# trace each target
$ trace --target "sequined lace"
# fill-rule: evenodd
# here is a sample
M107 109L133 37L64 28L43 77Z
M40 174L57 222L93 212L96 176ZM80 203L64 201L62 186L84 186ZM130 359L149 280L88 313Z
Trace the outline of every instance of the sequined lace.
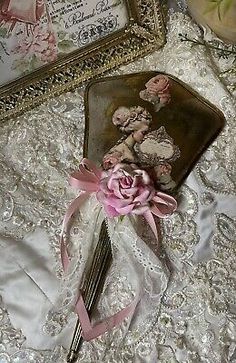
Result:
M235 115L236 105L228 80L221 82L218 77L219 69L225 69L230 59L218 60L213 54L210 58L204 47L194 47L180 40L178 33L185 33L195 38L201 37L203 32L184 14L176 13L170 16L167 42L164 48L118 70L112 74L121 74L156 69L172 74L187 83L222 110L228 122L222 133L205 153L179 192L180 207L176 213L164 221L161 226L163 234L162 249L160 258L169 262L171 273L167 288L154 317L147 317L145 333L141 334L138 326L123 339L124 325L90 343L84 343L80 355L80 362L152 362L211 363L236 362L236 324L235 315L236 293L235 279L236 263L235 255L236 223L236 207L235 190L236 186L235 141L236 130ZM66 206L74 195L64 184L71 170L76 168L81 158L84 126L83 89L73 93L65 94L14 120L1 124L0 185L1 234L19 239L39 226L45 228L50 236L51 250L55 260L55 270L59 278L61 273L58 238ZM48 362L65 362L65 350L59 346L49 351L36 351L27 346L27 341L20 331L13 328L5 307L0 306L0 361L9 363ZM105 290L98 307L101 317L109 310L114 311L124 306L132 295L132 289L125 274L114 263L106 284ZM45 321L45 335L56 336L65 326L71 313L73 294L69 289L65 291L62 284L58 311L50 311ZM152 267L152 261L144 258L141 250L139 262L145 272ZM75 226L71 235L78 237L81 232ZM134 243L133 251L138 255L140 246ZM214 35L208 32L206 37L214 39ZM116 262L122 266L122 257ZM71 290L75 282L71 281Z

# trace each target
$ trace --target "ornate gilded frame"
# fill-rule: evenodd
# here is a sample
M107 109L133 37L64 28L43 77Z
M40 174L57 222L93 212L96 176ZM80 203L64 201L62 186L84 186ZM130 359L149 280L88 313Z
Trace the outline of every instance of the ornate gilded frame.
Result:
M153 0L125 0L128 14L128 24L125 28L90 45L81 50L75 51L69 54L64 58L43 67L27 75L0 88L0 120L5 120L16 116L42 103L50 98L74 89L82 82L95 77L113 68L131 61L161 47L165 41L165 37L163 17L159 1Z

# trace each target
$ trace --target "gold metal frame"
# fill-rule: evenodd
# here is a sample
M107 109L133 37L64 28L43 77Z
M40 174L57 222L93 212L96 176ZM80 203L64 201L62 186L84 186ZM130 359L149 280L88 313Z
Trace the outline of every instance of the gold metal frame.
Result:
M34 107L51 98L76 88L80 83L97 76L119 65L127 63L152 51L162 46L165 40L164 23L160 3L156 0L125 0L128 13L128 25L123 29L80 50L74 51L61 59L51 64L44 66L30 74L8 84L0 88L0 120L5 120L16 116Z

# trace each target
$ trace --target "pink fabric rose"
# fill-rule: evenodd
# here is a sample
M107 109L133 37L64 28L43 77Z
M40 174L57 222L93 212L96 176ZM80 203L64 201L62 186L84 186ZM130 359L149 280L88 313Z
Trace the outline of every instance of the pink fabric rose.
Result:
M176 200L171 196L160 191L156 191L152 181L147 172L139 169L133 164L117 164L114 168L107 171L103 171L97 167L94 163L87 159L83 159L78 170L73 173L70 179L70 185L84 192L75 199L71 204L66 215L66 219L73 214L74 208L77 209L86 199L90 193L95 193L98 200L103 206L108 217L114 217L122 215L132 214L143 215L153 232L158 241L158 233L153 215L160 218L164 218L175 211L177 206Z
M170 82L168 77L164 75L160 74L152 78L145 84L146 88L145 90L141 90L139 94L140 98L153 104L155 112L157 112L163 107L169 103L171 99L170 90Z
M157 95L159 96L162 94L169 93L170 85L169 79L167 76L163 75L157 75L149 80L145 85L149 93L153 95Z
M107 170L113 167L122 161L122 153L118 151L114 151L114 152L109 153L104 156L103 161L103 167L106 171Z
M126 215L131 213L136 214L143 214L150 209L150 201L154 198L156 191L150 178L146 171L138 169L136 165L122 164L117 164L113 169L103 173L100 183L99 191L97 193L97 198L103 205L108 217L113 217L121 215Z

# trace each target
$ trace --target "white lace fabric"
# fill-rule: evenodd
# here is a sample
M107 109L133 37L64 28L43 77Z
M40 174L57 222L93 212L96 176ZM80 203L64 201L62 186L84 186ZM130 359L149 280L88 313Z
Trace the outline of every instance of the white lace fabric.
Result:
M114 260L97 308L97 317L105 317L126 306L135 294L143 296L133 321L127 321L117 328L93 341L83 344L80 354L80 362L191 363L236 363L236 325L235 314L236 294L235 281L236 259L235 255L236 225L236 168L235 164L236 102L225 79L223 84L218 71L226 69L231 59L218 60L201 46L192 47L189 43L180 41L179 33L187 34L196 39L203 36L198 27L185 15L176 13L170 16L167 42L164 48L111 73L120 74L149 70L164 71L177 77L188 84L220 109L228 121L223 131L205 153L179 192L179 210L161 223L163 237L161 251L152 252L142 240L147 240L152 244L148 230L143 227L141 237L133 228L127 217L118 226L114 221L110 226L112 233ZM81 219L73 226L71 233L72 267L63 279L59 251L59 236L62 219L68 203L75 195L67 183L69 172L77 168L82 155L84 125L83 88L76 92L65 94L29 112L15 120L11 120L1 125L0 150L0 291L2 298L0 309L0 363L26 363L66 362L66 355L76 318L72 311L78 283L92 242L89 238L97 227L88 222L96 218L99 208L91 212L95 200L91 197L90 205L83 209ZM213 33L205 32L206 39L214 39Z

